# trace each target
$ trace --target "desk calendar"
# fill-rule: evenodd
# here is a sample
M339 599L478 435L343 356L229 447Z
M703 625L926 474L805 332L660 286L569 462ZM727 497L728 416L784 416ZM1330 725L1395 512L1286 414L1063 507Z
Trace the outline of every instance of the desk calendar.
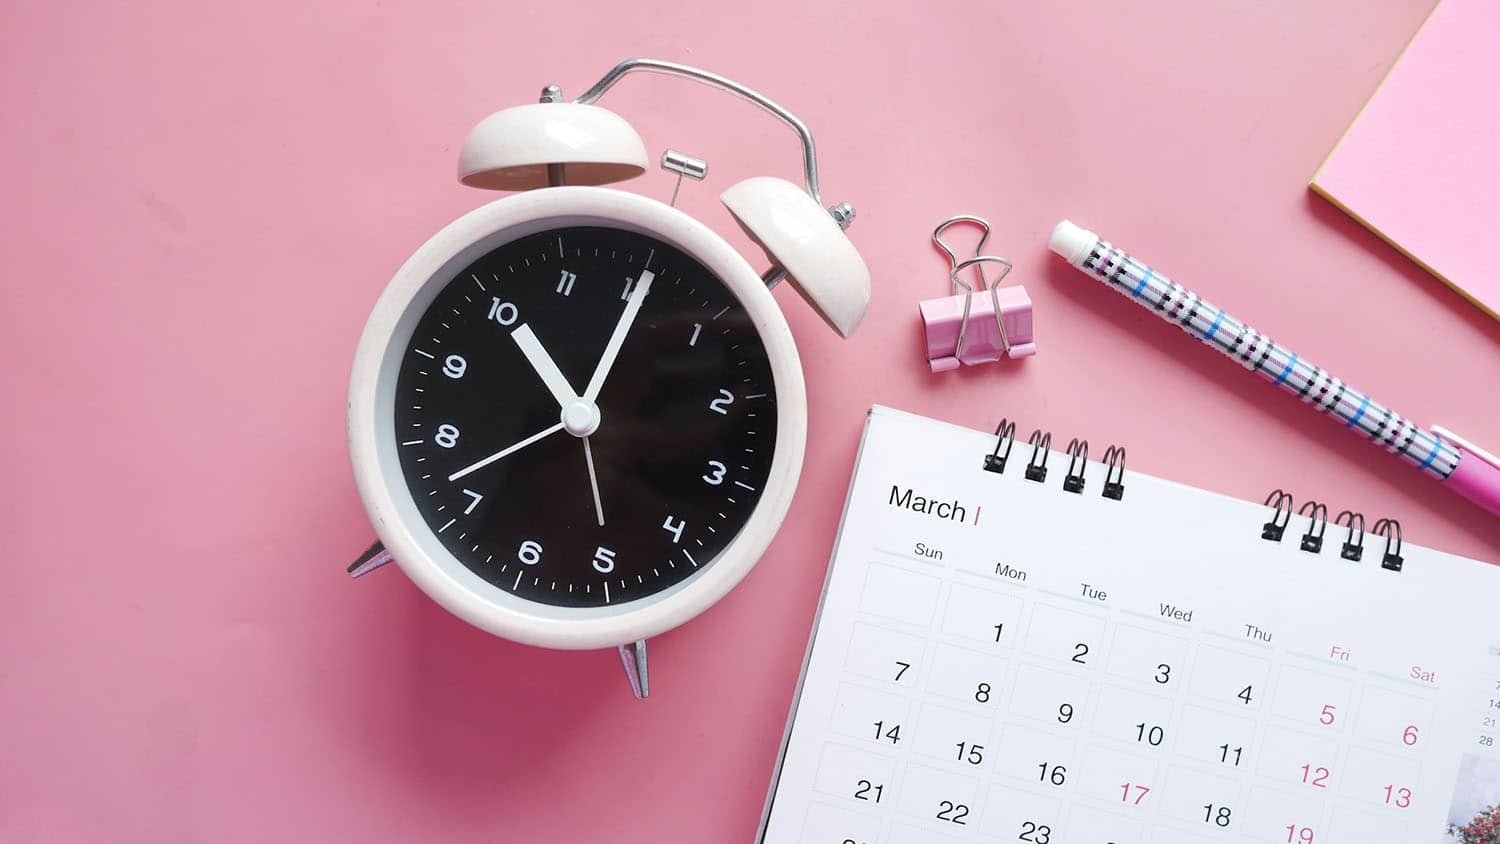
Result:
M876 406L869 417L820 609L761 829L765 844L911 844L915 842L1020 842L1032 844L1431 844L1458 841L1500 801L1500 624L1494 623L1500 569L1396 541L1394 531L1356 533L1354 513L1332 525L1317 505L1298 516L1123 470L1123 453L1101 466L1075 441L1067 453L1051 453L1039 433L1033 446Z

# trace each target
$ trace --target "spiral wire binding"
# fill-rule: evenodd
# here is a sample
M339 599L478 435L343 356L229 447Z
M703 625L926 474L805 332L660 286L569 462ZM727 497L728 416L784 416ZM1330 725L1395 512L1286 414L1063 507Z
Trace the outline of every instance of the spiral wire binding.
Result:
M1399 572L1403 569L1403 559L1401 555L1402 543L1402 536L1400 523L1393 519L1383 518L1375 522L1372 530L1374 534L1385 537L1386 543L1381 565L1383 569ZM1391 548L1394 540L1394 550Z
M1328 512L1326 506L1316 501L1308 500L1298 511L1298 515L1309 516L1310 522L1308 531L1301 539L1300 546L1301 550L1313 553L1320 553L1328 522Z
M1013 446L1015 442L1015 424L1003 417L995 431L997 439L995 448L992 453L985 456L983 468L987 471L1003 474ZM1004 449L1004 454L1001 453L1002 445Z
M1296 509L1292 495L1277 488L1267 496L1264 505L1273 509L1271 519L1262 526L1261 538L1270 541L1280 542L1293 513L1309 519L1309 529L1301 537L1299 546L1302 551L1316 554L1321 552L1326 531L1329 524L1327 506L1311 499ZM1344 509L1333 519L1333 524L1345 528L1346 533L1340 549L1340 558L1351 562L1362 562L1366 535L1364 514ZM1375 522L1369 533L1385 538L1385 547L1381 557L1381 569L1397 572L1403 571L1401 524L1396 519L1382 518Z
M1086 486L1085 473L1087 467L1088 445L1087 440L1072 438L1067 448L1070 460L1067 474L1064 479L1063 486L1064 491L1077 494L1081 494Z
M1264 505L1272 509L1271 518L1262 525L1261 536L1263 540L1278 542L1282 540L1294 514L1308 519L1308 529L1299 539L1299 550L1314 554L1321 553L1330 521L1327 505L1310 499L1297 508L1293 495L1278 487L1265 498ZM1362 562L1367 531L1364 514L1344 509L1331 522L1346 529L1339 556L1349 562ZM1397 519L1383 518L1375 522L1369 532L1386 540L1381 559L1382 570L1401 572L1404 566L1402 529ZM1003 417L995 430L996 442L994 449L983 457L982 469L1003 475L1016 440L1016 424ZM1070 461L1063 482L1063 491L1081 495L1085 489L1089 445L1086 439L1072 438L1066 449ZM1101 497L1123 500L1126 453L1124 447L1110 445L1101 462L1107 467ZM1045 483L1052 433L1036 429L1027 438L1032 451L1024 471L1027 481Z
M1339 555L1345 560L1357 562L1362 560L1365 531L1365 521L1363 515L1349 510L1344 510L1338 514L1335 520L1335 524L1346 527L1346 536Z
M1029 443L1032 447L1032 454L1025 471L1025 479L1035 482L1044 482L1047 474L1047 462L1050 451L1051 437L1050 431L1045 433L1036 428L1029 437Z
M1088 440L1073 437L1066 448L1069 462L1062 486L1064 491L1081 495L1085 492L1089 449ZM1016 440L1016 424L1007 418L1002 418L995 431L996 441L993 451L984 455L982 467L985 471L1003 475ZM1046 481L1052 434L1037 428L1027 438L1032 450L1024 470L1024 479L1038 483ZM1102 463L1107 467L1101 496L1118 501L1123 499L1125 487L1125 448L1111 445L1106 451Z
M1125 448L1113 445L1107 448L1103 461L1107 468L1102 495L1115 501L1122 500L1124 492L1123 482L1125 469Z
M1268 495L1265 501L1265 505L1273 508L1272 519L1264 524L1262 530L1262 538L1271 541L1280 542L1292 515L1294 503L1293 496L1278 488Z

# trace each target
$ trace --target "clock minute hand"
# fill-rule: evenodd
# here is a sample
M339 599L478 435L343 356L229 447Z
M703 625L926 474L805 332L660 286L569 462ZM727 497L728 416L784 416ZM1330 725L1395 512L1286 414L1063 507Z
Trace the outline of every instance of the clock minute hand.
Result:
M640 274L621 317L608 341L607 345L582 397L584 401L592 403L596 401L599 393L628 333L638 314L654 278L654 273L644 269Z
M559 431L563 430L564 426L562 422L558 423L538 433L532 435L506 448L468 466L448 476L450 482L455 481L491 464L519 450Z
M510 334L512 338L520 349L527 360L561 407L566 407L579 398L552 358L542 346L527 323L523 323Z

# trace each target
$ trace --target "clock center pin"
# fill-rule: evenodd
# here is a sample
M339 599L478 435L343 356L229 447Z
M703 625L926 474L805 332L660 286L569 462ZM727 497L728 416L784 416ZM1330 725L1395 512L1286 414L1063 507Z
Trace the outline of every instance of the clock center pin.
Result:
M601 419L600 410L596 404L585 399L579 399L570 402L563 407L561 415L561 421L566 431L576 437L586 437L591 435L598 429Z

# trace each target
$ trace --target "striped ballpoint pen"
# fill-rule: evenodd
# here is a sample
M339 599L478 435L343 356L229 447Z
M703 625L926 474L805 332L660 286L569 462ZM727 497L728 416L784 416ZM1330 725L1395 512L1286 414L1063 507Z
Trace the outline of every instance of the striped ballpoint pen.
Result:
M1321 412L1342 422L1352 432L1359 432L1415 468L1443 483L1445 487L1500 516L1500 459L1442 429L1425 430L1277 342L1161 274L1090 231L1063 220L1052 232L1049 247L1079 270L1099 280L1251 370Z

